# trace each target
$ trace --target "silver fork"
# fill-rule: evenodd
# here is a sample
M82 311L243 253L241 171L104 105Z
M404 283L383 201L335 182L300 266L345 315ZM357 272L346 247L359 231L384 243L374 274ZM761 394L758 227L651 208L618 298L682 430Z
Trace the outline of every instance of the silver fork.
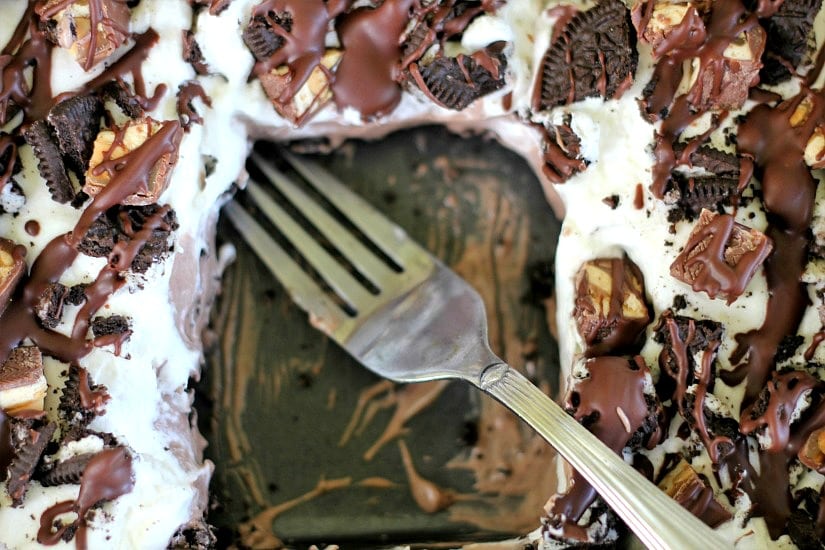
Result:
M341 300L335 300L235 201L226 205L225 213L263 262L288 291L294 301L309 314L310 322L372 371L396 382L417 382L453 378L466 380L503 403L542 435L594 488L649 548L723 548L733 546L656 487L567 414L531 382L489 350L484 304L475 290L381 214L320 167L288 153L282 153L301 176L342 213L402 270L396 272L314 199L257 153L251 157L263 175L377 290L374 294L345 268L254 181L250 181L246 190L253 203L285 236Z

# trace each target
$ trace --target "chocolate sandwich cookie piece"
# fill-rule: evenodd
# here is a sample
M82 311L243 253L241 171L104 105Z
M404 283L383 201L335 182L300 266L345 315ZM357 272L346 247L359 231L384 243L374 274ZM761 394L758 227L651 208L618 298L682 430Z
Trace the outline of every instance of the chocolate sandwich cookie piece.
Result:
M632 82L637 66L637 53L635 45L635 36L630 20L630 14L624 3L618 0L607 0L599 3L591 9L576 14L569 20L550 46L541 63L541 75L534 99L534 107L538 110L547 110L556 106L569 104L593 96L611 99L620 97Z
M113 129L106 129L99 132L94 141L93 151L86 173L86 182L82 190L92 198L102 191L120 168L126 156L139 156L141 148L163 129L164 123L146 117L141 119L126 122L123 126ZM173 167L177 160L178 148L181 132L175 134L174 147L171 151L161 154L154 163L148 167L148 173L138 180L142 185L121 202L126 205L149 205L155 203L168 185Z
M29 483L46 448L56 430L56 424L47 420L44 414L27 414L21 413L21 416L11 418L10 422L12 447L14 456L9 464L6 482L6 489L15 507L22 505Z
M812 35L814 19L821 7L823 0L784 0L774 14L762 22L767 34L765 53L763 57L764 66L760 72L760 78L763 83L772 85L788 80L791 76L788 66L798 68L800 64L812 50Z
M738 204L743 186L749 182L751 173L751 164L746 162L745 171L740 168L741 163L737 156L706 146L698 147L687 156L685 143L676 143L673 148L675 158L679 160L679 165L673 170L664 201L673 205L668 215L669 222L676 222L683 219L692 220L696 219L702 210L706 209L722 213L724 208Z
M114 206L95 220L78 245L78 251L94 257L107 257L118 243L132 240L145 226L148 220L159 213L161 208L157 203L145 206ZM178 226L174 210L168 209L163 212L161 222L142 240L142 244L130 266L135 273L145 273L151 265L167 256L171 248L170 237Z
M196 73L203 76L209 74L209 68L204 58L200 47L195 38L195 33L188 29L183 31L183 50L182 54L184 61L188 62L195 70Z
M37 5L36 11L46 28L50 39L56 44L72 53L79 64L87 71L111 55L120 46L124 43L129 35L130 8L126 2L119 0L48 0Z
M106 404L109 400L109 396L105 386L94 383L86 370L74 364L69 367L66 381L62 392L58 409L58 416L64 426L64 432L73 432L81 438L89 433L84 430L95 417L104 413ZM66 438L66 433L64 433L64 441Z
M282 12L271 10L268 15L256 15L251 18L242 35L243 41L258 61L266 61L279 49L283 46L285 41L281 32L289 33L292 29L292 14L286 10ZM279 27L283 30L276 33L275 26Z
M26 252L26 248L7 239L0 237L0 316L5 311L22 277L27 271L27 265L25 260Z
M24 131L23 135L26 141L32 148L38 163L38 170L45 182L54 201L61 203L68 203L75 197L76 193L74 186L70 180L56 138L50 125L44 120L38 120L29 125Z
M193 521L186 525L180 527L171 539L167 548L169 550L209 550L216 547L217 539L213 527L208 524L204 521Z
M572 176L585 170L588 164L581 154L581 142L579 137L571 128L569 118L561 124L555 124L547 126L541 125L534 125L541 135L542 164L542 172L549 181L558 184L564 183Z
M577 329L585 344L584 354L588 357L620 353L631 353L638 350L645 328L650 321L650 313L646 304L643 276L637 266L627 257L621 258L603 258L587 261L580 268L575 277L576 294L573 315Z
M432 100L443 107L461 111L477 99L502 88L505 84L504 71L507 62L502 53L504 42L498 42L469 56L461 55L454 57L437 57L428 63L420 65L413 63L409 68L410 75L419 88Z
M49 283L41 294L35 305L35 312L42 326L46 328L53 329L60 323L64 304L70 289L59 283Z
M68 484L80 484L83 471L90 460L95 455L92 453L85 453L78 455L72 456L64 460L51 464L39 478L40 483L44 486L52 486Z
M718 214L705 209L701 212L698 220L683 250L670 266L671 275L690 286L696 292L702 291L708 294L711 298L724 297L730 304L739 297L758 268L773 250L772 240L761 232L738 223L728 214Z
M50 111L47 119L54 131L59 148L67 166L81 177L85 171L92 154L94 141L100 129L100 122L103 115L103 103L97 95L83 95L70 97L56 104Z
M0 367L0 408L11 414L16 414L22 411L42 411L44 407L44 400L48 388L43 369L42 355L40 349L35 346L20 346L11 351L7 359Z
M118 79L109 82L102 86L100 90L101 96L105 99L113 101L123 112L128 117L132 119L139 119L145 116L145 111L141 99L134 93L130 90L129 85Z

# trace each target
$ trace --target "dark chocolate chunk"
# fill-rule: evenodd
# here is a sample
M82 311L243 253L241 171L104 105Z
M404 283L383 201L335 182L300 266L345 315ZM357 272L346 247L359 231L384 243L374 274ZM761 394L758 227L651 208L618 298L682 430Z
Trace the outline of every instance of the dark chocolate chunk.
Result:
M13 502L13 506L20 506L27 490L29 481L56 429L56 423L46 421L43 417L37 418L16 417L11 419L11 429L12 443L15 455L9 466L6 489Z
M27 143L31 146L38 161L38 169L40 174L44 179L53 199L60 203L68 203L75 197L76 191L68 176L59 148L56 138L47 122L40 120L34 122L25 129L23 133Z
M197 74L201 75L205 75L209 74L209 69L203 57L203 55L199 45L195 39L194 33L190 30L183 30L183 60L191 64Z
M243 33L242 39L258 61L265 61L273 55L284 43L284 39L275 32L267 19L262 16L255 16L250 21ZM291 31L292 21L291 15L288 13L277 14L273 13L271 17L273 23L280 26L289 33Z
M95 317L91 322L92 331L95 337L117 334L122 334L130 330L130 323L128 318L121 315L112 315L107 317Z
M147 218L156 213L160 207L156 204L142 206L126 206L120 205L112 208L94 222L80 243L78 249L85 254L96 257L103 257L108 256L118 242L129 239L142 228ZM168 241L171 234L177 227L176 217L173 210L169 210L165 216L163 225L153 230L152 234L140 250L131 265L131 269L137 273L144 273L153 263L166 256L170 248Z
M479 98L504 87L504 59L500 54L500 44L472 56L440 57L423 66L412 65L410 68L413 78L420 88L441 106L456 110L462 110Z
M635 74L637 63L635 36L630 20L630 14L624 3L619 0L607 0L586 11L578 13L570 20L545 54L541 66L541 80L535 103L538 110L546 110L556 106L569 104L593 96L600 96L606 99L618 97L623 93Z
M104 98L111 100L122 110L125 115L133 119L142 118L146 114L139 98L129 89L127 84L120 80L114 80L100 88Z
M103 112L103 102L95 95L70 97L54 106L49 112L48 119L54 130L58 144L67 166L80 176L85 173L92 152L94 140L98 133Z
M767 84L776 84L790 78L791 74L786 65L787 63L796 69L809 50L809 40L812 35L814 18L820 9L823 0L785 0L774 15L763 22L767 36L766 48L763 58L764 66L760 72L760 80Z
M84 469L93 455L92 453L77 455L52 465L39 480L43 486L52 486L68 484L79 484Z
M54 329L60 323L63 307L68 291L67 287L59 283L50 283L40 296L35 306L35 312L41 323L46 328Z

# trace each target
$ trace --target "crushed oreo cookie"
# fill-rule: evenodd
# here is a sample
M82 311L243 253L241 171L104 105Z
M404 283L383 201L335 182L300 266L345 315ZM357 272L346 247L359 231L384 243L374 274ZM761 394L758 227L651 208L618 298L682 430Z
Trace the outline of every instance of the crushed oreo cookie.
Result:
M31 146L38 161L38 169L40 174L44 179L54 201L65 204L73 200L77 192L68 175L55 137L51 128L45 120L38 120L29 125L24 131L23 135L27 143Z
M504 43L497 43L486 49L471 56L461 55L457 57L439 57L427 64L419 66L414 63L410 68L413 79L419 87L437 103L446 108L457 110L463 110L475 100L504 87L504 78L505 58L500 54Z
M95 337L122 334L130 330L130 322L128 318L121 315L110 315L112 316L102 317L102 316L93 318L91 322L91 328Z
M290 32L292 27L292 15L286 12L279 14L272 12L270 19L272 23L265 17L261 16L254 16L245 29L242 36L244 42L258 61L265 61L271 57L276 51L282 47L286 40L273 30L272 24L279 26L286 32Z
M68 288L59 283L50 283L44 290L37 302L35 308L35 312L40 322L45 328L54 329L60 322L65 301L69 292Z
M777 84L789 79L791 75L788 65L794 68L798 67L809 51L809 42L812 36L814 17L821 7L822 0L784 0L775 14L763 22L766 32L766 45L762 60L764 65L759 74L761 82L771 85Z
M598 96L608 99L620 97L635 75L637 63L636 41L628 10L624 3L618 0L605 0L589 10L577 13L566 25L545 54L542 63L540 84L534 106L539 110L547 110L557 106L569 104L589 97Z
M103 103L97 95L83 95L70 97L58 103L50 110L47 120L52 127L59 147L67 167L74 171L80 178L85 171L92 153L94 140L99 130L101 118L103 117Z
M55 463L44 469L44 473L41 474L40 481L43 486L54 486L68 484L80 484L82 473L89 461L94 455L91 453L84 454L76 455L64 460Z
M117 243L126 240L130 240L134 234L142 228L146 220L161 208L156 204L144 206L126 206L120 205L113 207L93 223L79 245L79 250L85 254L95 257L105 257L109 255ZM131 269L137 273L145 273L152 264L166 256L170 250L169 237L178 226L174 211L170 209L164 217L164 225L153 230L152 235L141 248L131 265Z
M26 493L29 482L42 456L56 429L56 424L47 420L42 413L36 416L29 416L11 417L11 438L14 456L8 468L6 489L13 502L13 506L20 506Z
M190 64L198 75L209 75L209 68L205 61L200 47L195 38L194 33L190 30L183 30L183 59Z

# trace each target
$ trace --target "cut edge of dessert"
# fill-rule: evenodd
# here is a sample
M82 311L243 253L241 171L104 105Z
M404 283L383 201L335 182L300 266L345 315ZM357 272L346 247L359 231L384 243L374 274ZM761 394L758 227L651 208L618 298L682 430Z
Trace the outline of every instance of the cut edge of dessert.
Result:
M198 378L202 354L201 336L226 258L214 245L218 207L245 180L244 163L251 139L322 142L332 148L350 137L377 139L396 129L427 123L491 134L532 164L555 211L564 217L555 273L558 333L566 410L660 487L734 543L820 547L825 531L825 346L825 202L820 178L825 156L825 96L822 91L825 27L821 0L612 0L568 2L529 0L139 0L18 0L0 5L0 482L0 541L6 545L209 547L215 539L204 521L212 464L203 460L204 442L196 429L190 380ZM538 546L613 544L624 529L578 474L566 471L532 538Z

